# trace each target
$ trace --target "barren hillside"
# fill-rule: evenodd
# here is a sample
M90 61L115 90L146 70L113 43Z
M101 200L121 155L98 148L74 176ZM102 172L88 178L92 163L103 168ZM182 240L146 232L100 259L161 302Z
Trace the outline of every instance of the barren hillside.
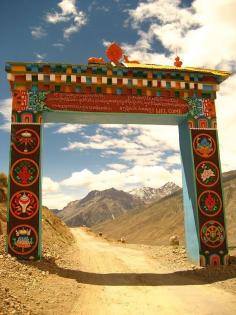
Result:
M167 245L170 236L177 234L179 236L181 244L184 245L184 221L182 195L182 191L181 190L152 204L142 210L133 211L120 217L115 220L109 221L93 226L93 230L97 232L101 232L109 238L114 239L119 239L123 236L129 243L137 243L157 245ZM235 171L224 173L224 193L228 230L228 235L229 245L233 245L236 246L236 176Z
M101 191L95 190L90 192L87 196L80 200L70 202L63 210L57 213L58 216L63 219L66 224L71 227L84 225L89 226L105 221L109 219L114 219L125 213L127 213L130 211L143 205L143 201L138 197L132 195L123 191L111 188Z

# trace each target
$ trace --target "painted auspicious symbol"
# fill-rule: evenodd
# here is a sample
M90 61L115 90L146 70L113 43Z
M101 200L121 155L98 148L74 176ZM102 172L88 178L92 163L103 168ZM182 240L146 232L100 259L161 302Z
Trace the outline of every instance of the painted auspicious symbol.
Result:
M196 119L198 119L200 117L204 116L203 111L203 100L199 98L194 97L190 97L186 99L189 106L189 117Z
M38 244L38 235L36 231L32 226L28 225L19 225L15 227L14 227L9 234L8 244L10 248L15 254L22 255L27 255L33 252L37 246Z
M45 111L43 110L48 110L47 105L46 107L45 101L47 93L46 91L39 91L37 92L31 91L27 94L29 94L29 101L28 108L33 111L38 112Z
M211 118L215 118L216 116L215 105L213 100L208 99L204 99L203 104L203 109L205 116L209 118L209 119Z
M10 203L10 210L13 216L19 219L25 220L34 217L38 211L39 207L39 204L37 196L32 192L27 190L23 190L16 192L12 197Z
M15 184L19 185L20 186L29 186L35 183L37 180L39 176L39 168L35 161L30 159L19 159L12 165L11 170L11 178Z
M217 166L212 162L207 161L203 161L199 163L196 168L196 177L198 182L202 185L206 187L210 187L213 186L218 182L219 178L219 171Z
M28 96L26 91L14 91L13 96L13 103L12 107L13 111L22 111L27 110L28 104Z
M208 158L212 156L215 152L216 148L216 144L214 140L210 135L202 133L202 134L197 135L194 139L193 143L193 147L196 154L204 158Z
M218 247L224 242L225 238L225 233L224 228L219 222L215 221L211 220L213 221L208 221L202 226L200 236L201 234L201 239L203 243L207 246L212 248L216 248Z
M201 193L198 199L198 205L201 212L205 215L211 217L218 215L222 208L222 201L220 197L216 192L209 190L208 190Z
M18 130L15 135L13 144L13 148L19 153L24 154L32 154L36 152L39 147L40 142L38 134L33 130L29 128L23 128L25 129Z

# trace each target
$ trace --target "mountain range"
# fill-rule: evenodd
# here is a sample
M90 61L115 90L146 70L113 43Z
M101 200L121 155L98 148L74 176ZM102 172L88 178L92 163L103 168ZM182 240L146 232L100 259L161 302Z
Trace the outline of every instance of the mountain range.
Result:
M138 243L154 245L167 245L169 242L169 237L177 234L180 240L180 244L184 245L184 217L182 191L181 189L168 196L160 199L140 209L136 209L128 213L121 216L115 220L110 220L96 225L91 228L96 232L102 232L104 236L116 240L124 237L128 243ZM224 198L228 239L229 246L236 246L236 171L232 171L223 173L222 180L223 178Z
M115 220L120 216L136 209L143 208L148 203L154 200L158 200L163 197L167 196L180 189L181 188L173 183L168 183L158 189L147 187L145 187L134 190L129 193L113 188L101 191L95 190L90 192L87 196L80 200L76 200L71 202L60 211L54 210L53 212L63 220L68 226L80 226L85 225L89 227L96 224L109 220Z
M112 188L106 190L100 191L96 190L92 191L84 198L80 200L76 200L71 202L58 213L57 214L67 225L72 226L80 226L85 225L89 227L100 222L110 219L114 220L119 216L143 205L143 201L139 198L123 191Z
M146 203L153 202L151 201L156 201L162 198L172 194L176 191L182 189L173 182L167 182L167 183L159 188L143 187L134 189L130 191L130 195L131 194L141 199Z

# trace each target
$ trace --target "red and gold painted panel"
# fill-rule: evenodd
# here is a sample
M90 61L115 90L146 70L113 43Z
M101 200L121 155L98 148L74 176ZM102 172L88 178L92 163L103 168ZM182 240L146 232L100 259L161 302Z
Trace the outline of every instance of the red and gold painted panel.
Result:
M200 256L201 254L201 265L223 264L227 264L228 257L226 233L224 214L224 206L220 174L220 166L217 143L217 131L213 129L191 129L195 172L197 193L197 200L199 224Z
M11 143L10 186L9 210L8 229L8 252L12 255L22 259L38 259L40 255L39 244L40 224L39 220L40 214L40 193L39 189L40 185L40 124L12 124Z
M75 111L84 112L90 112L135 113L160 114L173 114L177 115L186 114L188 111L188 105L186 101L168 97L153 97L121 95L95 95L97 94L92 95L67 93L51 93L47 95L45 102L48 109L55 110Z

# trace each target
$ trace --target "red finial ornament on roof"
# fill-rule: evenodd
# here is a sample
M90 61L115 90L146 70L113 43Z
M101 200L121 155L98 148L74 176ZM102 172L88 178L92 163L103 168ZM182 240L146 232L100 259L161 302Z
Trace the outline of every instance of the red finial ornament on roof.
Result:
M175 67L181 67L183 63L180 59L180 57L178 56L176 56L174 64Z
M107 56L110 61L116 63L114 64L118 64L120 59L122 58L122 54L123 54L121 47L114 42L107 48L106 53Z

